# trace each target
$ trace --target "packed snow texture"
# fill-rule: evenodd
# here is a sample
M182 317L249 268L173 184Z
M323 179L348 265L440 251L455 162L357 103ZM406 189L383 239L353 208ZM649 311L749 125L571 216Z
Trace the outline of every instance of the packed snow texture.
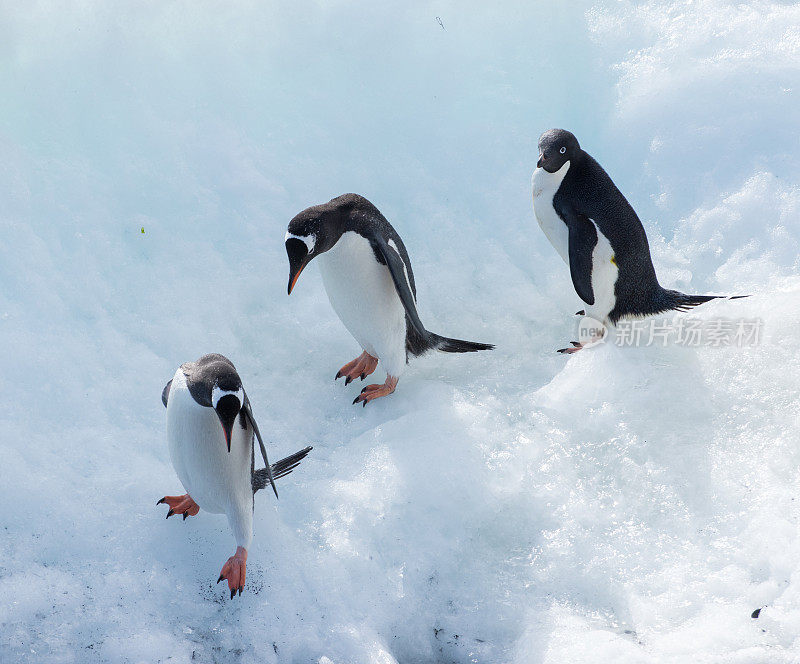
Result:
M88 1L4 3L0 7L0 315L2 418L0 504L0 662L310 662L331 663L796 662L800 660L800 352L800 6L791 2L698 0L674 2L201 2L194 0L117 3ZM761 344L743 348L602 346L566 358L553 352L575 336L578 300L565 267L533 219L529 186L539 133L553 126L567 127L604 166L644 220L662 285L694 293L750 293L748 300L713 302L681 317L762 319ZM435 333L498 344L495 351L465 355L433 354L411 363L394 394L362 408L350 405L361 386L332 381L338 368L361 352L332 311L313 262L288 298L285 226L297 211L351 190L369 197L398 229L414 262L422 321ZM224 517L208 514L166 521L158 497L183 492L168 457L161 389L179 364L208 352L225 353L239 368L273 461L310 443L315 450L292 475L279 481L280 500L259 492L245 593L232 602L214 580L235 546Z

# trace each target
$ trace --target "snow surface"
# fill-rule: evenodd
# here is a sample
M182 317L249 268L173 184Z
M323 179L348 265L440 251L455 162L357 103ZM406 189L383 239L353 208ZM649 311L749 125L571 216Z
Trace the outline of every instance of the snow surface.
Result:
M697 0L662 2L211 2L185 0L118 3L87 1L0 4L0 314L2 422L0 445L0 662L503 662L546 664L568 662L800 662L800 408L800 276L800 7L792 2ZM577 301L566 270L533 219L529 186L539 132L556 125L569 128L615 179L645 221L662 284L691 292L752 293L750 300L705 304L694 316L763 318L763 342L755 348L620 348L607 344L568 358L553 353L575 334ZM402 234L414 262L422 320L435 332L498 344L492 353L429 356L410 365L395 394L364 409L350 405L359 387L334 383L333 375L360 351L331 310L313 264L288 299L284 231L295 212L350 190L370 197ZM279 482L280 500L258 493L246 592L231 602L213 581L235 547L223 516L165 520L159 497L182 490L168 460L161 389L180 363L213 351L230 356L241 372L273 460L311 443L315 450L293 475Z

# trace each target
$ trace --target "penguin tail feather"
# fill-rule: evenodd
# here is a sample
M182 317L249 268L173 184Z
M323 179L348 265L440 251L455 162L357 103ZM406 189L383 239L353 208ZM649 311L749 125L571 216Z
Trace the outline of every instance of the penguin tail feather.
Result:
M285 476L291 473L308 454L313 448L311 445L301 450L270 465L274 480ZM265 488L269 483L266 467L254 472L253 479L253 488L254 492Z
M682 293L678 291L662 289L662 296L659 303L659 309L656 313L667 310L686 311L712 300L717 299L739 299L749 297L749 295L735 295L731 296L721 295L690 295Z
M489 344L455 339L445 337L429 332L429 340L431 347L437 350L450 353L459 353L474 352L484 350L490 350L495 348L494 344Z

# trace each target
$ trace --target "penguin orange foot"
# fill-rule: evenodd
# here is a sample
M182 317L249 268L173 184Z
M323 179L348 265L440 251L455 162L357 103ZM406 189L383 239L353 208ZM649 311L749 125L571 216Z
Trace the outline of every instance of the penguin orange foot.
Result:
M224 579L227 580L231 598L232 600L237 592L240 596L245 584L247 552L245 548L238 546L236 552L223 566L217 584Z
M167 514L166 519L175 514L182 514L184 520L189 516L194 516L198 514L200 508L188 493L181 496L165 496L158 501L156 505L164 503L169 505L170 509Z
M395 389L398 382L398 378L387 375L386 381L383 385L375 384L366 386L358 396L354 400L352 404L363 403L364 408L368 402L377 398L391 394Z
M342 367L336 374L335 381L342 377L346 377L345 384L346 385L358 378L364 379L375 371L378 363L378 358L374 357L365 351L360 356Z

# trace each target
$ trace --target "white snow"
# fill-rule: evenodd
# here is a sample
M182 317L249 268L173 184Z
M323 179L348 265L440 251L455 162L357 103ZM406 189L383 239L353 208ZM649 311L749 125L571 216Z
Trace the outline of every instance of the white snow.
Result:
M403 3L150 1L130 2L5 3L0 10L0 312L2 433L0 440L0 662L445 662L786 663L800 661L800 352L800 103L800 6L778 1ZM751 299L704 304L691 317L763 319L761 344L744 348L623 348L607 343L567 358L553 352L575 336L577 300L566 268L534 220L529 189L540 132L564 126L603 164L643 218L662 284L694 293L752 293ZM422 322L439 334L498 344L495 351L457 356L433 354L410 365L394 394L362 408L350 405L361 386L332 381L337 369L361 351L331 310L314 264L287 298L286 224L303 208L351 191L366 195L400 231L414 264ZM280 499L258 492L245 593L232 602L214 581L235 544L223 516L167 520L157 498L183 491L169 461L160 392L177 367L207 352L222 352L238 366L273 461L310 443L315 450L279 487Z

